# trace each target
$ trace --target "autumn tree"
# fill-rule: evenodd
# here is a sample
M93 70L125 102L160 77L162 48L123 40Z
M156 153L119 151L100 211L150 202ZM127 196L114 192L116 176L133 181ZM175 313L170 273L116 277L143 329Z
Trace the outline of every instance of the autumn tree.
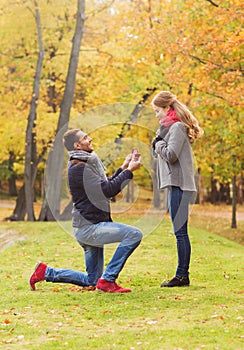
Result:
M27 216L27 221L34 221L35 217L33 204L34 200L34 185L36 177L38 161L36 158L35 122L37 115L37 107L39 96L39 92L41 76L41 72L43 63L44 55L44 51L42 39L42 34L40 14L37 1L34 1L35 9L35 15L37 30L39 51L38 56L34 81L33 91L31 101L30 110L28 118L26 133L25 158L25 174L24 178L25 182L25 197Z
M198 118L205 131L205 137L194 145L194 150L197 156L199 169L207 176L212 173L222 181L226 181L226 173L228 173L228 182L234 176L241 174L242 160L240 142L243 131L241 124L243 102L242 93L243 69L241 61L242 19L242 8L240 0L234 0L225 2L199 1L177 1L171 2L147 0L149 1L122 1L118 4L117 15L114 21L123 24L117 32L116 42L119 47L120 61L126 62L134 69L131 73L132 91L138 87L138 91L144 91L145 87L156 88L162 90L170 89L178 95L179 99L188 104ZM213 162L209 162L209 157L213 158Z
M231 183L242 174L243 164L240 144L243 131L241 120L243 103L242 90L243 68L241 63L242 7L240 0L217 1L197 0L193 2L186 0L165 1L161 0L95 1L87 3L87 15L86 28L80 49L82 59L77 68L76 82L71 114L71 119L95 106L117 102L138 103L148 91L172 90L180 100L186 103L196 115L205 131L205 136L194 145L194 149L202 175L215 181ZM2 64L0 93L2 102L0 111L3 122L0 126L0 133L4 146L0 152L1 161L7 161L10 150L15 154L14 171L23 175L24 133L29 104L29 93L32 88L37 44L33 29L33 19L26 15L26 2L16 1L12 3L2 0L4 14L4 25L0 34L3 45L0 47ZM45 45L45 56L38 109L38 117L36 121L37 141L37 150L40 155L42 147L55 135L60 106L63 96L70 51L72 47L70 37L76 21L74 1L68 0L63 7L58 0L41 2L40 11L43 22L43 38ZM12 26L14 15L18 10L20 20ZM18 130L20 135L19 144L12 146ZM11 122L7 129L7 116ZM14 124L13 120L18 120L18 125ZM151 124L156 131L157 125ZM150 105L150 97L146 102Z
M63 164L63 158L64 150L62 142L62 134L66 131L70 115L70 112L73 100L76 80L76 75L79 57L81 41L83 36L85 16L85 0L78 0L77 7L76 26L74 36L72 41L73 43L70 58L63 99L60 108L60 114L53 148L49 155L47 163L47 182L46 197L40 217L41 220L50 220L54 218L58 219L60 214L60 199Z

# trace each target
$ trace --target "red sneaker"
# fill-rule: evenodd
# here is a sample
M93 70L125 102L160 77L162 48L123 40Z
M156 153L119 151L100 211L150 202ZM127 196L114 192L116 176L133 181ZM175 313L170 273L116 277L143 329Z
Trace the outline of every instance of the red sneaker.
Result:
M115 293L124 293L131 292L131 289L125 288L123 288L118 285L114 282L110 282L106 280L102 279L99 279L96 286L96 290L104 292Z
M35 283L46 280L45 279L45 274L47 266L47 265L41 262L40 262L36 265L34 273L31 276L29 281L31 289L32 290L34 291L35 289Z

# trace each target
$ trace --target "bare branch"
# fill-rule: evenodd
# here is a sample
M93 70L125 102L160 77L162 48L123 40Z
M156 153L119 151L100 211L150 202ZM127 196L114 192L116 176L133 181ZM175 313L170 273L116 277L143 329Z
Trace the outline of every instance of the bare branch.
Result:
M193 89L202 93L205 93L207 95L212 96L216 98L221 99L229 103L230 102L223 97L219 95L212 93L204 91L192 85L192 89Z
M34 18L35 16L35 11L33 11L33 9L31 7L27 6L27 8L31 13L33 16ZM36 4L34 1L35 5L36 7Z
M198 88L194 85L192 84L194 83L190 83L189 88L190 90L191 88L191 94L193 89L207 95L212 96L219 99L223 100L230 104L230 103L227 99L220 95L219 95L209 92L206 91ZM189 85L189 82L184 80L183 81L184 83L188 83ZM188 89L188 93L189 95L189 91Z
M203 64L211 63L212 64L217 67L222 69L226 71L232 72L236 72L240 70L238 69L237 69L225 67L223 65L219 64L216 63L205 59L202 59L198 57L193 55L190 55L188 56L198 61ZM243 76L244 74L244 72L242 68L240 67L241 76Z
M105 55L109 57L109 60L113 58L114 56L110 53L106 51L101 50L98 48L83 48L85 49L81 49L80 51L85 52L95 52L99 54Z
M152 13L152 5L151 0L148 0L148 8L149 20L149 24L151 29L153 28Z
M214 6L217 7L219 7L219 5L215 3L211 0L205 0Z

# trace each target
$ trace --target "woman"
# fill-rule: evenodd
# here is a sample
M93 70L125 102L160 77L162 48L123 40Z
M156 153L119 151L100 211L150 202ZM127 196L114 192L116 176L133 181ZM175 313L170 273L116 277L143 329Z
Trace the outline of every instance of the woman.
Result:
M157 170L159 189L169 188L169 210L177 242L178 264L175 275L170 281L161 283L161 287L177 287L190 285L189 274L189 267L191 251L191 246L188 234L188 209L190 200L196 192L196 187L194 179L194 171L191 144L204 133L199 126L197 119L192 114L187 107L178 101L175 95L168 91L162 91L153 98L152 105L161 126L157 133L157 137L153 141L152 146L157 158Z

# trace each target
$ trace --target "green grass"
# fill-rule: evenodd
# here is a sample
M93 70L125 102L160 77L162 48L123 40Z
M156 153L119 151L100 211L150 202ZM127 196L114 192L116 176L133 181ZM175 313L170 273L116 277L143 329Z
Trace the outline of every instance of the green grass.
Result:
M126 294L107 294L94 291L83 291L79 288L67 284L37 283L35 292L29 290L28 280L37 261L41 260L52 266L84 270L83 252L74 239L55 223L0 223L0 231L18 232L24 239L1 251L0 258L0 277L1 281L0 302L0 349L117 349L121 350L150 349L244 349L243 270L243 246L200 229L190 228L192 247L191 276L191 286L184 288L163 289L158 286L165 279L174 275L176 264L176 252L175 243L170 224L166 218L156 230L144 239L141 245L130 258L120 276L119 280L123 286L132 288L133 292ZM106 248L106 263L114 250L115 246ZM123 221L129 223L134 222L132 218Z

